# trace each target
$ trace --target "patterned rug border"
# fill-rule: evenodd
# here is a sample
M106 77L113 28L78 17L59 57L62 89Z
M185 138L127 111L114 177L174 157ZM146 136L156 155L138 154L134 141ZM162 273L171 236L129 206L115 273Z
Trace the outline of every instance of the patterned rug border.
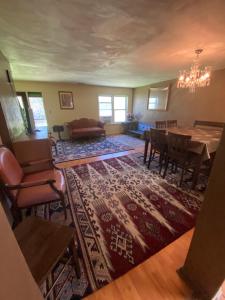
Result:
M106 141L111 143L112 144L116 147L121 147L121 148L120 150L110 151L104 153L86 154L83 156L77 157L76 159L75 154L71 154L72 156L70 159L69 155L65 155L64 157L59 157L54 154L53 155L53 157L55 161L55 163L61 163L70 161L83 159L101 156L106 155L114 154L128 151L133 150L134 150L134 147L133 147L121 142L111 140L111 138L106 136ZM67 142L71 142L71 140L66 140L64 141L60 141L61 142L60 143ZM122 149L123 146L125 148L123 149ZM56 151L54 149L54 151L53 153ZM95 151L99 151L101 150L97 150ZM93 139L92 143L94 141ZM105 140L103 141L104 143L105 141ZM59 141L58 141L57 143L59 143ZM56 145L57 148L57 144Z
M68 180L66 170L71 169L73 168L71 167L67 168L62 169L65 177L68 194L68 199L70 206L70 210L73 222L74 222L75 227L75 231L78 238L78 243L81 247L82 257L84 261L84 264L91 288L92 288L93 292L101 288L100 286L99 288L95 279L94 272L90 263L88 256L88 252L85 245L84 238L80 229L80 224L79 226L78 220L76 216L76 209L71 190L70 189ZM203 199L203 198L201 194L195 191L188 190L177 186L175 183L170 183L169 181L169 185L173 186L175 188L179 191L187 195L195 198L200 200L202 203ZM153 175L162 182L164 182L168 184L168 180L164 179L153 171ZM155 253L153 255L157 253L182 236L182 235L186 233L184 232L179 235L173 240L166 245L166 246ZM141 152L137 152L134 154L125 154L123 155L124 157L129 156L135 155L135 156L139 155L143 155L143 153ZM92 162L88 163L82 163L82 162L77 166L86 164L88 165ZM108 160L113 158L107 158L100 160L103 161ZM145 168L146 166L144 164L139 166ZM132 269L138 266L140 264L135 265ZM144 261L139 264L144 263L145 259ZM113 278L111 282L115 280ZM101 247L100 248L102 251Z
M72 200L72 198L71 191L70 191L67 177L66 173L66 169L70 169L68 168L64 168L62 169L66 184L67 192L67 198L69 203L70 211L74 225L75 233L76 231L77 242L81 249L82 254L82 258L84 262L84 267L86 271L87 277L88 275L89 282L93 291L93 292L97 290L98 289L94 279L93 271L92 270L89 261L87 257L87 253L88 253L86 250L85 243L83 242L83 238L80 229L77 219L75 215L75 211L74 204ZM82 240L82 244L81 242Z

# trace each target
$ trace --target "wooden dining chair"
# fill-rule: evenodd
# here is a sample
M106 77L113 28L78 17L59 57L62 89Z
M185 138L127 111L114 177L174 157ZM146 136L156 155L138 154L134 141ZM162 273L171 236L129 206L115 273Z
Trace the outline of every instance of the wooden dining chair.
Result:
M167 128L172 128L177 127L177 120L167 120Z
M224 128L225 124L224 122L215 122L209 121L195 120L193 126L196 127L200 127L198 126L203 127L201 126L209 127Z
M156 129L164 129L168 126L167 125L166 121L156 121L155 124Z
M166 130L152 129L150 131L150 144L151 142L150 154L148 164L148 168L150 168L150 165L156 154L160 155L159 156L159 174L161 174L162 166L166 155L167 147Z
M46 214L46 206L53 202L57 201L61 202L64 210L65 218L67 218L66 204L65 201L66 186L64 177L62 171L54 166L53 161L49 159L27 163L26 166L34 166L49 161L49 168L41 171L25 174L22 168L11 151L2 145L0 148L0 186L3 191L8 197L11 200L13 217L16 224L22 220L21 210L26 209L30 209L41 205L45 205L45 216Z
M168 147L166 159L165 168L163 176L165 178L167 171L169 163L175 164L176 166L181 168L181 176L179 184L179 186L181 186L183 182L184 173L188 170L191 169L193 170L192 189L194 189L197 183L197 181L202 161L203 154L205 150L206 149L202 149L202 153L201 154L197 154L190 152L189 151L190 146L191 142L191 136L186 135L182 135L169 132L168 131L167 144L168 142Z

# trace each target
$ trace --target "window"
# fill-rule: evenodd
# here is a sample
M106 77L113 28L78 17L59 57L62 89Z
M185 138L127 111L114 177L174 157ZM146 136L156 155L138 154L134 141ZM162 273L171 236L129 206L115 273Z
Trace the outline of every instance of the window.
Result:
M158 102L158 98L156 97L150 97L149 100L148 109L156 109Z
M101 120L107 123L111 123L113 122L118 123L126 121L127 107L127 96L100 96L98 97L99 107L99 116Z

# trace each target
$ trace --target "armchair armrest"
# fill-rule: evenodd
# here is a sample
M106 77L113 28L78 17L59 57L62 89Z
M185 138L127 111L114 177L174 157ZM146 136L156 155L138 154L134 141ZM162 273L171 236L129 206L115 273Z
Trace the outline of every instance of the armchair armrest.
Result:
M49 161L50 166L55 169L59 170L61 169L57 167L54 162L55 160L51 158L47 158L45 159L44 159L33 161L26 162L21 164L21 167L29 167L37 165L44 163L48 163Z
M27 167L36 165L48 162L50 163L54 163L54 159L50 158L48 158L44 159L38 160L26 162L21 164L22 167Z
M3 187L9 190L15 190L19 189L28 188L32 187L45 185L48 184L51 186L56 182L54 179L50 179L48 180L43 180L28 182L26 182L15 185L4 184Z

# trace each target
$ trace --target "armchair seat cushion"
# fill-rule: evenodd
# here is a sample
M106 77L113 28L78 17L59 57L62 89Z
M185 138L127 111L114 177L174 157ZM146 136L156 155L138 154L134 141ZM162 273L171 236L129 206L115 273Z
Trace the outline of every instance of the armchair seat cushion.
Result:
M58 199L60 200L59 195L51 188L49 184L38 186L26 188L19 190L17 197L17 204L19 208L27 207L40 204L43 203L43 204L49 202L54 201ZM57 190L61 191L65 194L66 188L65 182L63 174L60 170L50 169L51 170L47 170L36 173L25 175L22 182L33 182L42 180L46 180L53 179L57 182L53 183Z

